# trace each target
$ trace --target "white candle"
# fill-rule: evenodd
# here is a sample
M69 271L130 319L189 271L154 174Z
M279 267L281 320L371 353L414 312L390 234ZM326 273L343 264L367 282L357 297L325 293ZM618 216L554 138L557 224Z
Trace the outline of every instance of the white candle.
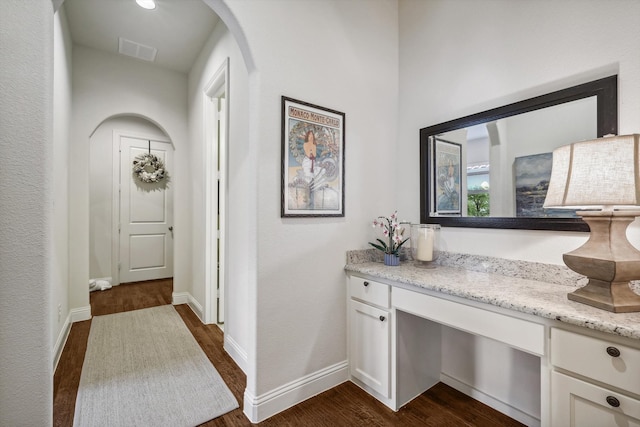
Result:
M429 228L419 229L417 244L417 249L416 258L421 261L433 261L434 231Z

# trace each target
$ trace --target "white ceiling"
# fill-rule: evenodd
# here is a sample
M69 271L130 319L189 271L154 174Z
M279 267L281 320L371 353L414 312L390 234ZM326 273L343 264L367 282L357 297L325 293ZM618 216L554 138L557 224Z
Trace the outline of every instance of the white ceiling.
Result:
M72 40L77 44L117 54L120 37L158 49L154 65L186 73L188 72L219 19L215 13L201 0L156 0L156 10L145 10L138 6L134 0L65 0L63 4L67 17Z

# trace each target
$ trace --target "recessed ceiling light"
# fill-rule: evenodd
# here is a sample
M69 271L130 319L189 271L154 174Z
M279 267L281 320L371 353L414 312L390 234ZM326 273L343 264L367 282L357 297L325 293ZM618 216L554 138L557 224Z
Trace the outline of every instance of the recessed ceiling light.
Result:
M141 7L145 9L152 10L156 8L156 5L154 0L136 0L136 3Z

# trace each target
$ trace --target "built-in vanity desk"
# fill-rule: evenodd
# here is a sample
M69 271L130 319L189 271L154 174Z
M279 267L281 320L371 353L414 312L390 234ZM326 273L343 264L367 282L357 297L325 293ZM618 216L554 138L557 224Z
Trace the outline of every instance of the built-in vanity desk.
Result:
M347 257L349 363L351 380L395 411L441 380L526 424L557 427L574 426L640 426L640 313L615 314L567 300L572 285L553 283L576 279L565 267L505 261L498 270L502 273L474 271L455 265L464 255L433 269L418 268L410 260L392 268L367 259L365 251L352 251ZM490 258L472 257L457 263L483 270L496 270ZM545 281L525 278L532 275ZM457 368L462 374L451 375Z

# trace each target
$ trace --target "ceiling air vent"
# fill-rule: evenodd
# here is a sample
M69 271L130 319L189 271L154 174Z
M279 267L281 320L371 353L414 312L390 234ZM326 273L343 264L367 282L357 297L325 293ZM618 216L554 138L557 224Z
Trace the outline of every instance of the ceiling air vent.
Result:
M123 38L119 38L119 53L125 55L139 59L152 62L154 61L157 53L157 49L149 46L143 45L139 43L129 40Z

